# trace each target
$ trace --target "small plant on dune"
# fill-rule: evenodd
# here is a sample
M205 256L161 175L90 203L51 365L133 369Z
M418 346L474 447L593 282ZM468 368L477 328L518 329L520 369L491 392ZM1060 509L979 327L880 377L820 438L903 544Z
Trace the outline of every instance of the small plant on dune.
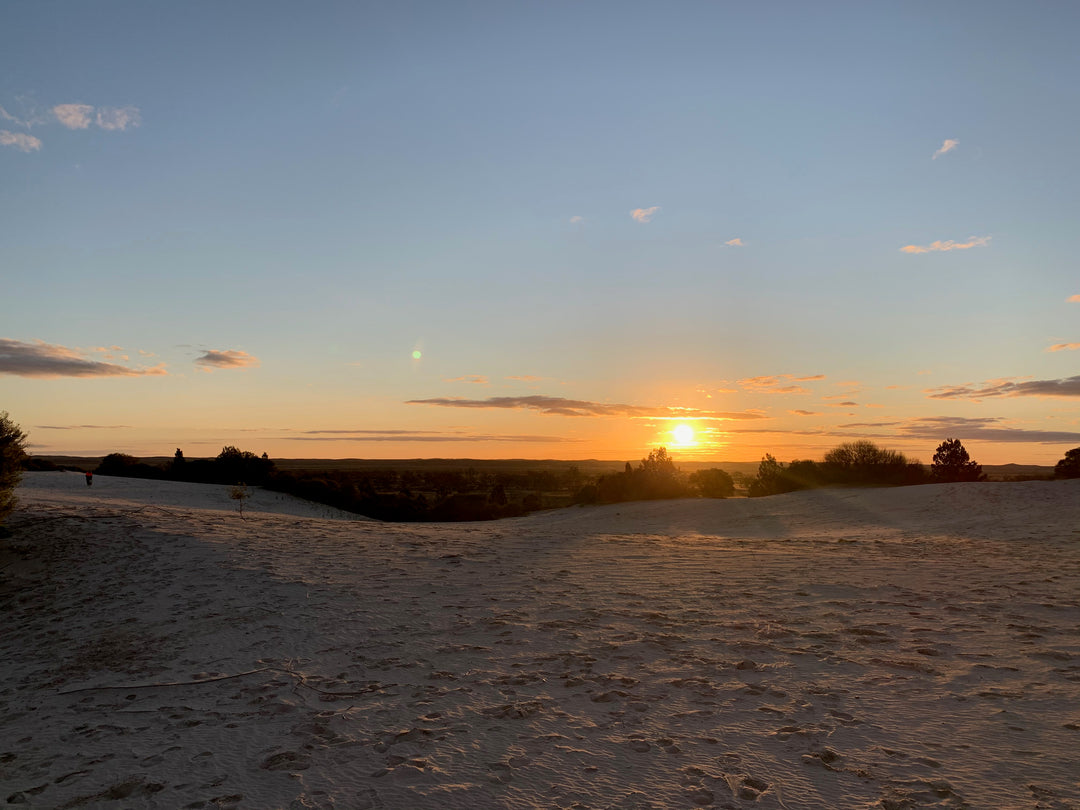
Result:
M6 518L14 509L16 502L14 491L21 479L23 462L26 457L25 448L26 434L10 418L8 412L0 410L0 527Z
M240 516L244 520L243 511L243 507L246 500L250 497L250 493L246 484L241 482L231 488L229 495L230 498L237 501Z

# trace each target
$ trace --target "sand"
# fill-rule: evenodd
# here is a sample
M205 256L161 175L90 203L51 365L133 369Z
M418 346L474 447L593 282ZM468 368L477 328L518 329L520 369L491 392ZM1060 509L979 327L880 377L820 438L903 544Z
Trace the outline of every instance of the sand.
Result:
M754 500L660 502L571 509L493 523L393 525L363 520L273 493L255 491L241 520L227 488L98 477L90 490L76 473L28 473L0 564L0 804L52 808L874 808L1080 808L1080 481L938 485L899 489L814 491Z

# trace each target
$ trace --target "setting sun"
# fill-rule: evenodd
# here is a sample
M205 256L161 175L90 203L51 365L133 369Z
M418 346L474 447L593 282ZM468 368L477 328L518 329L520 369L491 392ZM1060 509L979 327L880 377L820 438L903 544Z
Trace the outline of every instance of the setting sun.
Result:
M679 424L671 431L676 444L680 446L688 446L696 444L693 426L686 424Z

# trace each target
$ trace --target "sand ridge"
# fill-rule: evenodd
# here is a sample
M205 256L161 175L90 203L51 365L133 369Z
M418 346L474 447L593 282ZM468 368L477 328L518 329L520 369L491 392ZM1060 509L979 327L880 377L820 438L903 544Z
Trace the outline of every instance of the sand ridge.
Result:
M318 505L252 498L241 520L225 494L181 484L98 479L89 493L75 474L33 473L26 478L0 591L6 627L0 645L4 676L0 692L0 802L36 807L430 808L752 808L1080 808L1080 482L941 485L892 490L807 492L750 501L681 501L566 510L493 523L396 525L316 516Z

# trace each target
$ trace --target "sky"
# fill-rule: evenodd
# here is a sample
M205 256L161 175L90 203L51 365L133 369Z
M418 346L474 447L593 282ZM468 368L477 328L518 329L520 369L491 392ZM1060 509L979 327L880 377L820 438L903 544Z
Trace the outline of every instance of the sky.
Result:
M26 430L33 454L214 456L227 444L275 457L639 459L661 444L682 460L816 459L843 441L866 439L928 463L940 441L959 437L977 462L1053 464L1080 441L1080 156L1079 5L1071 2L480 2L63 2L11 0L0 9L0 340L0 407Z

